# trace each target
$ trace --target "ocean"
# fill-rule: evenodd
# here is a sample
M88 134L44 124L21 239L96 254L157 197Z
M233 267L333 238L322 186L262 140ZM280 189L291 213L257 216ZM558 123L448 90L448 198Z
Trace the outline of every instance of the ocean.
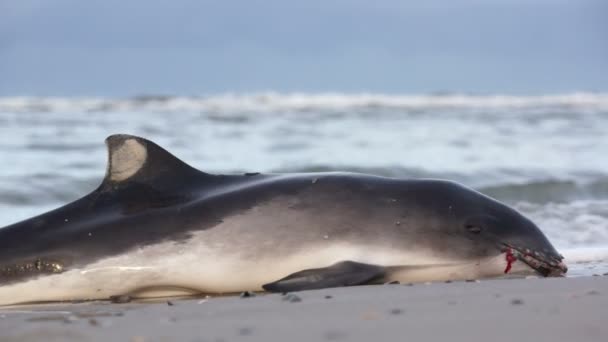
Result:
M324 93L320 94L280 93L267 92L254 94L227 94L208 96L144 96L128 98L76 98L0 97L0 227L60 206L84 195L96 188L105 173L106 153L103 141L109 135L117 133L140 135L156 142L193 166L208 172L282 172L344 170L396 177L451 179L462 183L513 206L536 222L566 259L572 277L608 273L608 93L581 93L535 96L449 94L417 95Z

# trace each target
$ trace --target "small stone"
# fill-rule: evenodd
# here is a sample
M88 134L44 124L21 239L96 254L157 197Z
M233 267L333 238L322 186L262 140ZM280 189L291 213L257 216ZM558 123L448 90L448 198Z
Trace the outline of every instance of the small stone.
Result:
M398 281L392 281L384 283L384 285L393 285L400 284L400 282Z
M244 336L252 335L251 334L253 329L246 327L239 329L239 335Z
M167 301L167 305L169 306L173 306L175 304L173 302L169 301Z
M110 296L109 298L112 303L118 303L116 304L124 303L128 303L132 301L132 297L127 295L113 295L115 296Z
M390 312L391 315L399 315L403 313L403 310L398 308L393 308L395 309L391 309Z
M587 295L597 295L601 294L599 292L595 290L590 290L592 291L587 292Z
M594 277L598 277L601 275L597 274L593 274L592 276Z
M99 323L96 319L92 318L88 320L89 325L94 326L98 326L99 324Z
M408 286L414 286L414 284L412 283L408 283L404 285Z
M78 317L77 317L73 315L68 315L70 316L65 317L63 321L65 323L72 323L78 321Z
M245 298L254 297L255 295L255 293L248 291L244 291L246 292L242 292L240 295L241 298Z
M521 305L525 302L521 299L513 299L512 301L511 299L511 304L514 305Z
M330 299L334 297L330 295L329 295L327 295L323 298L328 299Z
M445 283L451 283L454 281L450 280L446 280Z
M299 302L303 301L302 300L300 297L294 294L288 294L283 297L284 302L285 301L288 301L292 303Z
M608 276L608 272L604 273L603 272L603 276Z

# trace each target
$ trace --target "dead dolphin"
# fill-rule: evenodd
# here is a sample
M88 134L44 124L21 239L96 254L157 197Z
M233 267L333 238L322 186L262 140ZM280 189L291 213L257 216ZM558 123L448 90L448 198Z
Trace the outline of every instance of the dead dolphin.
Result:
M535 224L510 207L452 181L399 179L344 172L277 174L212 175L192 168L151 141L128 135L112 135L107 140L109 159L105 179L96 190L82 198L55 210L0 229L0 305L47 301L106 299L114 295L151 296L203 293L230 293L244 291L290 291L397 281L414 282L482 278L519 274L563 275L567 270L560 255Z

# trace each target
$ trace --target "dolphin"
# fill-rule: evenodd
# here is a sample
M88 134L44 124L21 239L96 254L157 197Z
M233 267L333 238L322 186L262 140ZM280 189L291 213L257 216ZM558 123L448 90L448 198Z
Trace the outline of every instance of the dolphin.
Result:
M562 257L534 223L510 207L453 181L424 179L399 179L345 172L267 174L253 173L224 175L204 173L188 165L151 141L131 135L112 135L106 139L108 162L105 178L97 189L82 198L57 209L0 229L0 305L37 302L108 299L114 296L151 297L193 294L212 294L257 291L281 292L391 282L420 282L528 275L563 276L567 270Z

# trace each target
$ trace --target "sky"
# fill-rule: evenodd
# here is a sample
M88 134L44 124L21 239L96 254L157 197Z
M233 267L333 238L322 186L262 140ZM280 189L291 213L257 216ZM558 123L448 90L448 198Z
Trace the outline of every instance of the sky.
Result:
M163 95L199 95L232 92L325 92L426 93L447 92L527 94L564 93L578 91L608 91L608 2L600 0L453 0L449 1L359 0L190 1L122 0L87 1L77 0L0 0L0 96L108 96Z

